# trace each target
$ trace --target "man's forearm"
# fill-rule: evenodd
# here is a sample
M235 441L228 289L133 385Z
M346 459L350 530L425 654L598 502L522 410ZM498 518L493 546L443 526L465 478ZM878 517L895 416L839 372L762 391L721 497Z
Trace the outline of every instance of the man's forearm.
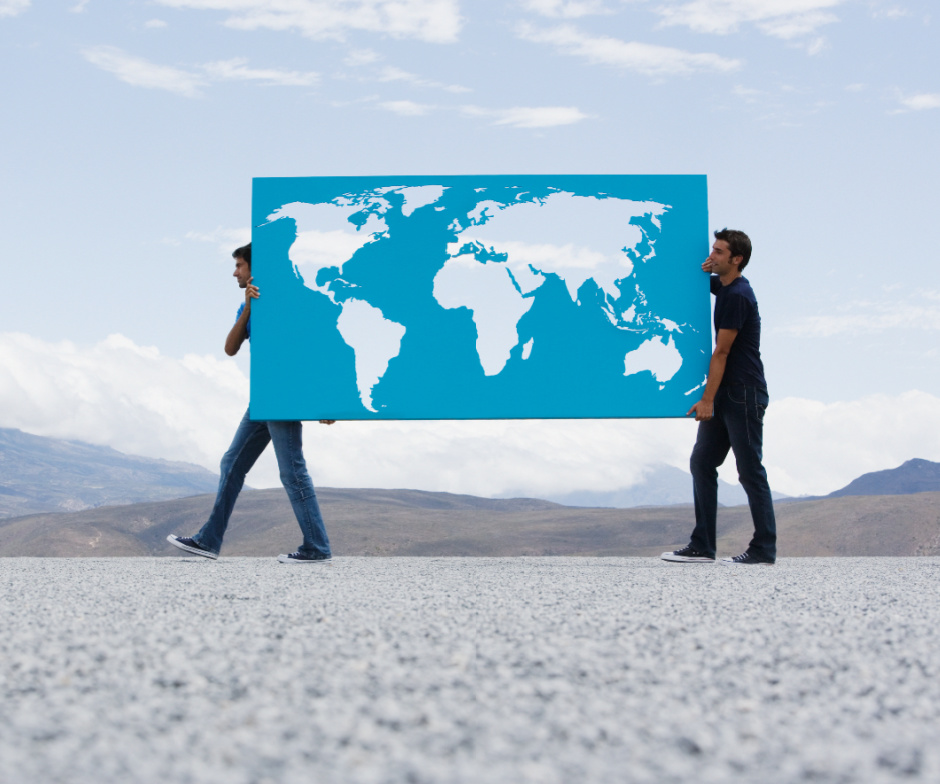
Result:
M710 361L706 385L702 398L705 402L713 403L724 374L727 362L727 353L720 352L716 350Z
M228 356L232 356L236 355L247 336L247 326L250 315L250 309L246 307L228 334L226 339L224 348L225 352Z

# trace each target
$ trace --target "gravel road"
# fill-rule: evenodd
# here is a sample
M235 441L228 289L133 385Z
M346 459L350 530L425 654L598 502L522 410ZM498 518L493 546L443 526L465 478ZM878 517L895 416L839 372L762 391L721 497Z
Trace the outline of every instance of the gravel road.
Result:
M650 558L336 558L332 566L281 566L272 559L0 559L0 782L47 782L218 782L228 784L275 782L538 782L907 782L940 780L940 558L782 559L774 568L667 564Z

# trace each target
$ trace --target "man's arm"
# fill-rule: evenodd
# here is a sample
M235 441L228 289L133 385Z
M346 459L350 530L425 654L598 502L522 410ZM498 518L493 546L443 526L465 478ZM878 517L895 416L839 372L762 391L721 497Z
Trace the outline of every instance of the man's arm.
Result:
M224 348L225 352L228 356L233 356L237 354L243 343L248 336L247 327L250 317L251 309L251 300L259 297L260 295L258 288L252 284L253 278L249 278L246 288L245 305L238 319L228 334L226 339Z
M711 358L705 390L701 399L687 412L687 416L694 412L696 421L710 420L714 412L714 400L724 374L730 349L738 333L737 329L719 329L716 340L716 347Z

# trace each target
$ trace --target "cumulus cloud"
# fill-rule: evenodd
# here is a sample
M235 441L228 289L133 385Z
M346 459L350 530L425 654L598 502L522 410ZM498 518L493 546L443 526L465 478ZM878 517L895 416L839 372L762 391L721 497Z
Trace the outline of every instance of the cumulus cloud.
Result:
M248 402L249 382L233 362L206 356L188 355L181 359L164 356L155 348L138 346L121 335L113 335L95 346L85 347L66 341L52 344L23 334L7 333L0 335L0 424L40 435L81 440L144 456L187 461L217 469L218 462Z
M255 30L294 31L313 39L343 39L348 32L363 31L439 43L456 42L462 23L457 0L157 0L162 5L185 9L220 11L228 14L224 25L241 30Z
M675 48L636 42L628 42L606 36L591 36L570 25L564 25L548 29L538 29L523 23L516 32L524 40L552 45L564 54L583 58L590 63L620 68L652 76L680 75L703 71L731 72L741 67L741 61L711 53L694 53Z
M465 106L460 109L465 115L472 116L490 118L493 125L506 125L519 128L540 128L574 124L590 117L575 107L515 107L507 109L491 109L474 106Z
M312 72L287 71L275 69L255 69L247 67L247 60L241 58L207 63L194 70L188 70L156 64L129 54L118 48L109 46L98 46L85 49L82 53L86 60L133 86L165 90L190 98L200 97L202 89L212 82L227 81L258 81L266 85L287 86L311 86L319 80L319 74Z
M22 13L28 9L31 4L31 0L0 0L0 18L7 17L12 17Z
M765 420L764 451L766 466L773 488L793 494L826 494L844 486L862 473L896 467L914 456L940 462L940 398L925 392L911 391L897 396L872 395L853 401L829 403L793 398L770 403Z
M663 463L686 469L696 429L692 420L643 420L379 422L341 422L329 428L312 423L305 427L305 450L314 482L326 486L410 488L496 496L512 493L541 496L580 490L607 491L640 483L650 465ZM248 403L249 382L232 360L206 356L169 357L116 334L94 346L47 342L22 334L0 333L0 425L52 437L78 439L145 456L190 461L215 470ZM794 398L771 402L765 426L765 460L773 489L792 494L824 494L843 486L862 473L894 467L915 456L940 461L940 397L913 390L898 396L872 395L853 401L830 403ZM278 485L274 456L268 454L248 479L254 487ZM733 459L730 455L721 473L726 480L735 481Z

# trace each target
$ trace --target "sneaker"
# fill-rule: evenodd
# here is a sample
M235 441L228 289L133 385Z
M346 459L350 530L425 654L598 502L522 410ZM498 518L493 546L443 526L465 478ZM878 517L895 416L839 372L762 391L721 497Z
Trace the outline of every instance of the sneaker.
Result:
M190 553L214 560L218 558L218 554L214 553L198 544L194 539L187 537L179 537L175 535L168 535L166 540L176 547Z
M303 554L298 551L290 554L280 554L277 559L279 563L306 564L315 564L328 565L332 563L332 556L311 556Z
M663 553L660 558L666 561L688 563L714 563L715 557L697 550L690 545L676 551Z
M774 561L761 556L757 556L749 552L745 552L737 556L722 558L721 563L725 565L773 565Z

